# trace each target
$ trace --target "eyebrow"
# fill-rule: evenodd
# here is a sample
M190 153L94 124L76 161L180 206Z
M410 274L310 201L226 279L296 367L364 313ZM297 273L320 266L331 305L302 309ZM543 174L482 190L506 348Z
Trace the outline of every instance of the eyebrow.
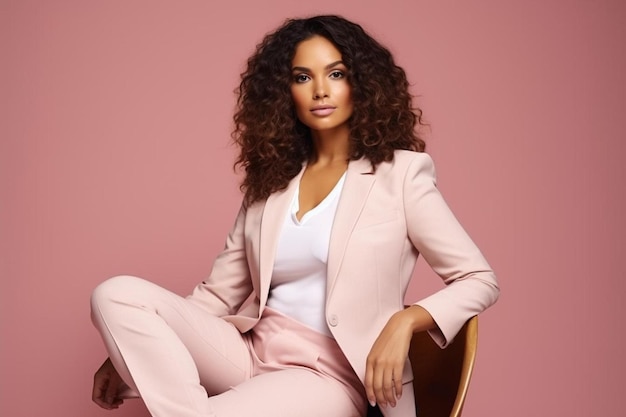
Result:
M338 60L325 66L326 71L327 70L337 66L341 64L342 65L346 66L345 65L342 60ZM292 71L310 72L312 70L310 68L297 66L292 68Z

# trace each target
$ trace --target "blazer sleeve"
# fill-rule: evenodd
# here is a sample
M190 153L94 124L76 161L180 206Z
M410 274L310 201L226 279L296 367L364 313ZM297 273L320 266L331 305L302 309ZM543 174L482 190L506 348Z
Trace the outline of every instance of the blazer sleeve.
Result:
M201 305L216 316L222 316L235 314L243 303L253 291L245 247L245 224L246 208L242 205L233 227L227 237L224 249L215 260L210 274L206 279L196 286L193 292L188 298Z
M429 311L439 328L429 331L430 335L441 348L447 346L467 320L483 311L495 302L499 295L499 289L494 272L480 251L462 227L444 200L436 186L434 165L430 155L423 153L418 153L409 165L404 182L404 207L409 237L415 247L446 285L443 289L415 303Z

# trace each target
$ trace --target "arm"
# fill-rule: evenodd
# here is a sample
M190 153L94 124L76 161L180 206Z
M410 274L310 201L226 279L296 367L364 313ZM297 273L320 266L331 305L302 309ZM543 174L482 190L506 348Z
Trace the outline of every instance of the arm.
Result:
M197 285L189 299L197 302L217 316L234 315L253 290L246 253L244 230L245 226L246 208L242 206L239 212L234 225L226 240L225 247L215 260L211 273L207 279Z
M403 187L404 207L409 239L430 265L446 284L445 288L392 316L373 345L367 360L365 383L367 397L371 404L395 406L396 400L402 393L401 376L413 333L427 330L441 347L445 347L468 319L482 311L496 301L499 291L493 272L478 249L460 225L436 188L434 168L431 158L426 154L416 154L407 171Z
M404 186L405 213L409 237L413 244L431 267L442 279L446 287L415 303L428 311L438 326L429 330L430 335L441 347L445 347L454 337L469 318L480 313L497 301L499 290L495 275L480 251L462 227L446 203L436 187L434 164L429 155L422 153L416 155L406 175Z

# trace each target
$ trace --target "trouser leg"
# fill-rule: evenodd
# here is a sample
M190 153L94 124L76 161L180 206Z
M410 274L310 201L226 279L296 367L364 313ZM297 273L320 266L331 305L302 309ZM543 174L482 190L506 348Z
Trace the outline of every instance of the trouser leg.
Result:
M214 413L208 416L231 417L342 417L361 417L366 411L357 409L345 391L338 382L306 369L291 368L260 374L221 394L208 399Z
M207 392L212 395L223 392L249 378L251 371L251 360L247 346L238 330L232 325L212 315L184 298L142 279L127 276L109 279L96 288L92 296L92 318L102 336L113 363L123 380L141 396L153 417L202 417L214 415L207 399Z
M253 366L254 377L224 393L208 399L217 417L243 417L247 416L264 417L286 416L293 417L350 417L365 415L366 403L363 387L334 339L328 337L270 308L265 308L261 319L248 335Z

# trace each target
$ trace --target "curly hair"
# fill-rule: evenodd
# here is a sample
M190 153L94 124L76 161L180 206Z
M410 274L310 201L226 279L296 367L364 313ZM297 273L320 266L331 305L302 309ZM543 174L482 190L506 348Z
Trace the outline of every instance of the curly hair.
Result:
M234 167L242 167L246 173L240 188L245 195L244 201L249 204L266 199L272 193L286 188L290 180L299 173L304 162L310 158L314 150L309 129L297 119L290 89L293 79L291 65L298 43L317 35L322 36L332 42L342 55L342 60L347 68L354 109L349 121L350 131L350 160L368 158L374 170L380 162L393 160L394 150L401 149L423 152L426 144L416 133L416 125L422 125L422 110L412 107L412 97L408 91L409 85L404 70L395 64L391 52L367 34L361 26L336 15L322 15L303 19L289 19L275 31L266 35L247 62L247 68L241 75L241 82L236 92L238 96L232 138L241 150Z

